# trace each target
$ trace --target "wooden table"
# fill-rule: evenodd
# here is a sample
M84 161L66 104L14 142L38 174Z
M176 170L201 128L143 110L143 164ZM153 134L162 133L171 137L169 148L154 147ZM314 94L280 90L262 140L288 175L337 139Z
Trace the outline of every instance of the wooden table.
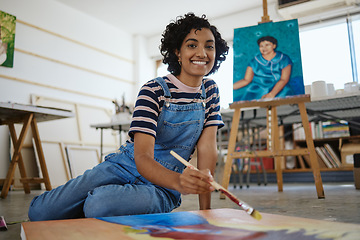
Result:
M263 240L268 239L347 239L357 239L360 234L360 225L293 217L263 213L260 221L256 220L248 215L245 211L234 209L216 209L188 212L177 212L162 214L143 215L108 218L104 221L93 218L51 221L29 222L22 223L21 236L23 240L43 240L48 239L57 240L64 239L68 240L75 239L77 240L102 239L110 240L117 239L127 240L134 239L166 239L259 239ZM119 223L128 223L126 225Z
M5 180L1 180L0 183L3 182L3 187L1 193L1 198L6 198L11 184L13 180L16 167L18 163L21 177L21 181L23 185L25 193L30 193L29 183L44 183L47 190L51 190L51 185L45 161L37 124L39 122L59 119L64 118L73 117L74 115L71 111L62 109L44 107L31 105L27 105L7 102L0 102L0 125L8 125L14 149L7 175ZM31 124L31 127L41 170L44 178L27 178L26 172L21 152L24 142L25 137ZM23 124L21 132L18 139L14 124L18 124L19 123Z

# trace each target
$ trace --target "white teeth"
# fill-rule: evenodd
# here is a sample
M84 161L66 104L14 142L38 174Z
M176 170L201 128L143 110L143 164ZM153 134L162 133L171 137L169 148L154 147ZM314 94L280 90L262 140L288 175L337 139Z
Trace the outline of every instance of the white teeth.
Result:
M199 61L193 61L194 64L203 65L207 64L205 63L207 62Z

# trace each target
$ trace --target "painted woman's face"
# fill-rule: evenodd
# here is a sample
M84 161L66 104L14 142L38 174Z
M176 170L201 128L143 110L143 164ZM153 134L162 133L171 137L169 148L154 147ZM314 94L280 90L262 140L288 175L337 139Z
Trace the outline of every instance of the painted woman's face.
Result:
M259 49L262 55L265 55L273 53L276 47L276 45L269 41L261 41L259 45Z
M209 28L205 28L198 30L192 29L188 35L185 38L180 49L176 54L177 54L181 63L181 71L180 76L185 77L201 77L201 78L210 72L214 65L216 52L215 47L215 39L213 34Z

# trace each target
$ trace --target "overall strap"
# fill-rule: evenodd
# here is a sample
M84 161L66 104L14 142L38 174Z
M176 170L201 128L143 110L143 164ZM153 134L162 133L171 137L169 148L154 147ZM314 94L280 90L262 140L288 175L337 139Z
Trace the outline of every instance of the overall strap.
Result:
M159 84L160 84L163 89L165 97L167 98L171 98L171 94L169 89L165 81L162 77L158 77L154 79L156 80L155 81Z
M206 99L206 94L205 85L203 81L202 80L201 90L202 88L202 93L201 97L204 99Z

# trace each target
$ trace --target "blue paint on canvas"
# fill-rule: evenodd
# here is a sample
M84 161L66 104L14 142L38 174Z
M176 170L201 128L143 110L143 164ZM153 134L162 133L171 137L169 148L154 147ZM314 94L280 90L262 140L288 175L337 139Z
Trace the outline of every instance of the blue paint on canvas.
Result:
M123 225L134 226L150 226L148 225L157 226L166 226L170 227L181 226L187 226L191 225L206 224L208 223L206 219L196 214L188 212L175 212L171 213L152 214L136 215L125 216L107 217L101 217L97 219L109 222Z
M298 24L296 19L287 21L263 23L255 26L240 28L234 30L234 68L233 81L234 83L244 78L245 72L250 62L255 56L259 54L259 47L257 43L258 39L265 36L271 36L277 39L278 44L276 50L277 51L284 53L289 56L293 64L292 65L290 80L286 86L290 90L286 92L283 91L283 94L275 97L283 97L304 94L304 87L302 69ZM250 86L249 85L233 91L233 100L234 102L238 101L260 99L262 97L253 93L253 95L249 94Z

